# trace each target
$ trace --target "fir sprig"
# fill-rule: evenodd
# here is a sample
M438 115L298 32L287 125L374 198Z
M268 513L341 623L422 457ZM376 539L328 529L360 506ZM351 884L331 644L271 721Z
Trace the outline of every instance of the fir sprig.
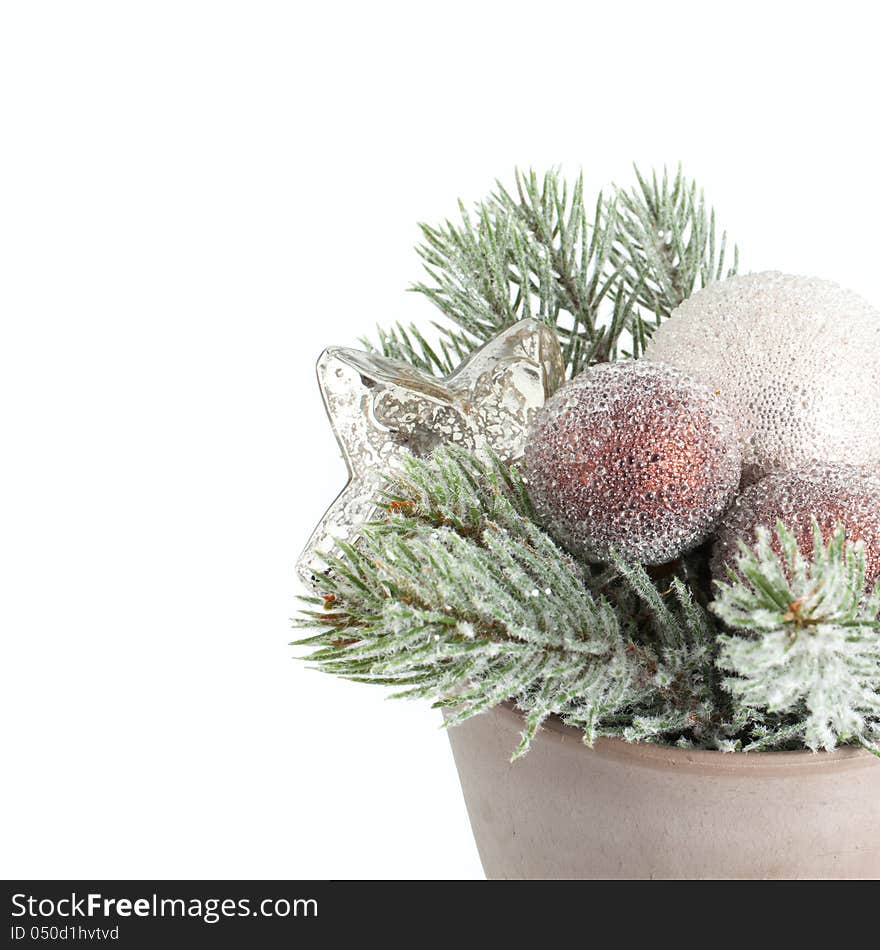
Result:
M427 459L407 458L402 472L388 476L380 499L386 515L362 528L356 544L343 544L316 582L320 592L298 622L317 631L298 643L315 648L309 658L321 670L356 681L395 687L394 697L427 698L446 710L450 726L503 702L511 702L523 713L523 735L515 755L521 755L550 715L582 730L586 744L602 736L675 743L680 746L752 751L805 745L816 749L854 742L876 751L880 745L880 590L866 597L864 551L848 542L841 527L826 545L817 526L813 555L806 557L782 525L774 540L764 531L753 549L743 545L729 583L721 584L711 610L729 627L722 635L688 582L684 567L655 580L641 567L616 558L605 568L581 564L560 549L535 521L526 487L516 470L496 460L484 463L463 450L444 446Z
M485 341L519 320L530 317L544 320L558 331L568 367L575 373L591 361L610 359L621 333L630 327L634 318L632 304L623 296L614 300L614 277L606 272L616 228L614 208L598 197L593 211L587 209L582 175L570 187L555 170L541 176L516 172L513 193L499 182L494 192L471 211L460 201L460 223L448 220L439 226L421 225L423 242L417 248L429 280L415 284L412 289L430 299L459 330L441 329L443 337L456 351ZM612 317L605 325L599 311L607 297L610 302ZM402 342L405 331L397 328L394 343Z
M694 290L737 270L737 251L727 266L726 233L716 240L715 216L694 183L687 180L680 169L671 180L666 172L646 178L636 169L637 187L629 190L614 186L608 199L601 194L589 205L581 174L569 185L557 169L543 174L516 171L512 190L498 182L493 193L472 208L459 201L460 220L421 226L422 242L417 249L428 277L410 288L433 302L445 319L434 324L435 345L414 325L378 330L378 348L384 355L409 363L429 373L447 376L468 353L517 321L529 317L543 320L557 330L570 376L593 363L641 355L653 328Z
M753 549L743 544L730 583L720 585L712 610L737 632L720 637L719 668L732 674L723 685L741 707L760 710L777 717L774 726L765 726L747 749L767 748L799 740L813 750L834 748L837 744L857 742L877 752L880 735L880 587L869 597L865 597L865 557L861 544L848 544L842 525L825 544L819 526L814 522L814 554L808 559L802 554L792 534L781 524L777 525L776 546L768 530L760 529Z
M309 659L323 670L357 681L399 686L396 696L432 698L438 706L452 707L447 723L452 725L501 702L513 701L524 714L524 734L516 755L522 754L545 719L552 714L582 729L588 744L603 734L643 739L681 738L699 731L701 717L708 721L706 615L698 609L682 586L676 588L672 607L664 603L657 619L658 640L639 636L649 578L641 568L630 568L610 586L607 573L594 574L566 554L534 523L526 489L517 472L496 461L483 463L459 449L441 448L429 460L407 458L403 473L389 477L384 496L388 517L364 527L358 545L342 545L340 558L328 558L329 572L317 579L322 596L301 621L320 632L299 643L318 647Z
M680 165L672 178L665 168L659 177L656 171L646 177L634 166L637 185L630 189L616 187L614 194L614 207L617 226L609 257L620 278L620 292L633 293L640 306L651 315L655 327L696 290L736 273L739 263L738 247L729 256L727 232L717 233L715 211L707 206L702 190L684 176Z

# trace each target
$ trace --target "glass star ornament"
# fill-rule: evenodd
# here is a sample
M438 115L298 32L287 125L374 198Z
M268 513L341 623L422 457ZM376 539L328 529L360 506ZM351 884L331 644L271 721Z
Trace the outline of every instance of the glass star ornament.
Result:
M521 458L532 417L564 380L564 363L556 332L538 320L526 319L511 326L470 355L448 378L435 378L401 362L372 353L338 347L325 349L317 364L318 379L325 406L349 473L349 482L319 523L297 563L298 575L309 585L315 574L327 569L320 553L335 553L337 540L351 540L353 530L374 512L382 474L397 468L405 455L426 456L440 444L453 443L484 457L491 451L508 462Z

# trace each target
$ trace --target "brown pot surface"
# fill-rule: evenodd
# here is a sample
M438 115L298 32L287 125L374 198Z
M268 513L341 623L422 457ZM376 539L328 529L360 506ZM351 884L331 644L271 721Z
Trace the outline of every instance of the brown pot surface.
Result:
M519 740L523 720L515 710L501 705L448 731L482 865L489 878L669 878L880 878L880 760L863 749L843 748L834 752L724 753L601 738L592 749L585 747L578 731L553 720L537 735L528 754L512 764L509 759Z

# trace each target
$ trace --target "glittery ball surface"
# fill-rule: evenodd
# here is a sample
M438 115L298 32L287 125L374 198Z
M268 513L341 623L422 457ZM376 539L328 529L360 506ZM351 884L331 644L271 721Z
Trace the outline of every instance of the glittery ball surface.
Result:
M775 534L777 521L781 521L795 536L802 554L808 557L813 553L813 517L817 519L826 543L840 521L844 524L849 540L864 542L867 572L866 580L869 588L880 579L880 474L851 466L815 463L798 472L772 474L746 489L729 508L719 525L712 558L712 575L717 580L728 580L727 566L734 567L740 538L746 544L754 544L756 527L763 527L770 531L775 553L781 553Z
M741 458L732 421L721 401L704 387L673 368L644 361L601 364L588 369L559 390L538 413L526 450L523 469L538 517L553 536L566 548L593 561L606 561L612 548L629 560L648 565L670 561L705 540L731 498L740 480Z
M769 272L734 277L710 285L687 300L654 332L646 356L673 365L721 393L734 415L743 454L744 482L749 483L773 471L798 470L813 461L831 461L863 466L880 462L880 313L859 296L828 281Z

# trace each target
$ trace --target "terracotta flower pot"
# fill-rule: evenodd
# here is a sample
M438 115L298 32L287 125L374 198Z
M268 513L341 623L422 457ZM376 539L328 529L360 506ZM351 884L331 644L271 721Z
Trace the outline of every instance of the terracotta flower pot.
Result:
M609 879L671 878L880 878L880 760L864 750L846 748L830 753L805 752L728 754L601 739L591 751L582 744L580 733L555 721L546 724L523 759L509 763L522 727L519 715L509 707L498 707L448 731L473 830L485 872L492 879L527 878Z

